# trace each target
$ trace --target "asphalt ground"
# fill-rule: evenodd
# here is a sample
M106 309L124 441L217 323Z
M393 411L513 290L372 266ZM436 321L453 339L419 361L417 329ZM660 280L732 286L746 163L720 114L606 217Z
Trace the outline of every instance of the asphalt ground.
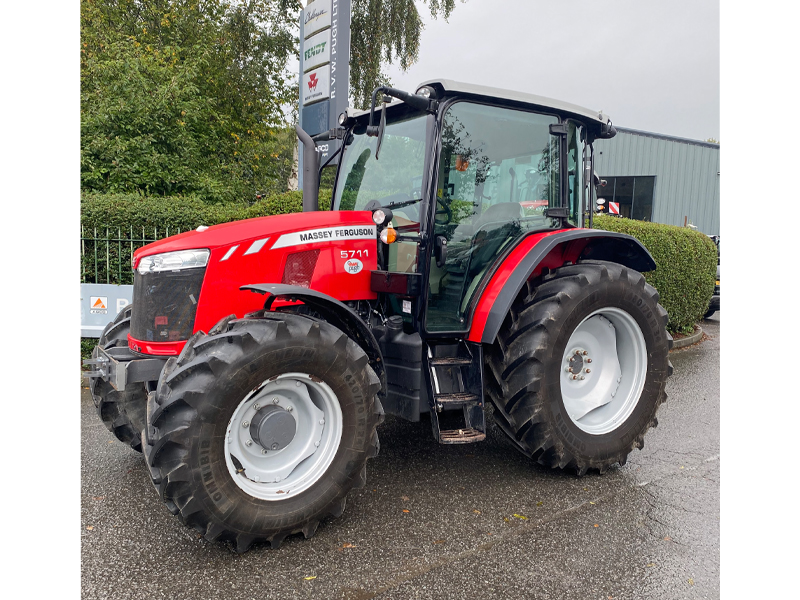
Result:
M114 439L97 417L87 388L81 389L81 591L84 599L227 598L264 600L299 598L361 600L372 599L551 598L646 599L718 598L720 594L720 313L702 323L708 339L670 354L674 370L667 387L668 399L658 412L659 426L647 434L643 451L633 451L626 466L582 477L539 467L509 446L500 432L491 427L486 442L462 446L441 446L433 441L428 421L416 424L389 417L379 429L381 453L368 463L368 486L350 493L343 517L321 524L314 538L290 537L278 551L262 544L239 556L225 544L207 542L166 510L151 484L142 457Z

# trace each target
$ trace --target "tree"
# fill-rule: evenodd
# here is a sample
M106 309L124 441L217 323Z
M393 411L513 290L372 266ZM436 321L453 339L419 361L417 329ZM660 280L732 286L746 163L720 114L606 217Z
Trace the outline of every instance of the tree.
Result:
M158 195L195 194L207 200L251 200L257 191L283 191L291 167L293 136L287 137L283 106L296 100L295 74L287 72L288 57L297 54L296 16L301 8L299 0L81 0L81 180L83 189L104 192L139 192Z
M351 23L351 62L350 66L351 92L355 105L366 108L370 104L372 91L378 86L390 80L382 70L383 66L399 61L400 68L405 71L418 59L421 33L424 26L414 0L353 0ZM421 0L429 7L432 18L440 16L447 20L455 6L455 0Z

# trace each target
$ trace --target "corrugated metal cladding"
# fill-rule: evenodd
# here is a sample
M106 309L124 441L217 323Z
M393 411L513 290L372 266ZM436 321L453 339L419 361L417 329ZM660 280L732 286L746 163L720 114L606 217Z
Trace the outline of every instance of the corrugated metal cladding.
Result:
M703 233L711 235L720 235L719 145L710 143L622 128L617 128L618 134L610 140L597 140L594 145L595 151L595 171L602 177L635 176L656 176L652 214L652 222L683 226L685 217Z

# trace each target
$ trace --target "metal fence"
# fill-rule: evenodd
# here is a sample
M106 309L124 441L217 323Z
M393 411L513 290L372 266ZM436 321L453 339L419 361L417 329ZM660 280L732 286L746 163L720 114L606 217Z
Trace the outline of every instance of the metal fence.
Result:
M89 228L81 226L81 283L88 283L128 285L133 283L133 274L131 266L132 257L135 250L152 242L181 233L181 229L159 228L158 227L146 228L97 227Z

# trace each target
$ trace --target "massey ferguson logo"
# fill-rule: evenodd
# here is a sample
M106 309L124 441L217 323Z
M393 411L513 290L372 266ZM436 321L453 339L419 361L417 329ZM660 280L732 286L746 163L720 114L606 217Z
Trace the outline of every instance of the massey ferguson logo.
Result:
M360 272L363 268L363 263L358 259L350 259L344 262L344 267L345 271L350 274L356 274Z
M315 91L317 86L318 81L316 73L312 73L309 78L308 85L310 91Z

